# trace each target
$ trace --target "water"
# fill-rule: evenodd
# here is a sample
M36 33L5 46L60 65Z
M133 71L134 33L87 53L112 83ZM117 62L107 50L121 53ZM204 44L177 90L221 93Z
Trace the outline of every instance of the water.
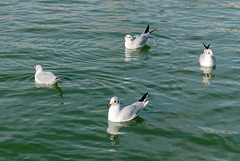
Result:
M240 155L239 136L239 69L239 14L240 2L236 1L198 0L152 1L79 1L75 0L67 1L45 0L26 1L12 0L1 0L0 5L0 29L1 42L0 65L1 69L0 76L1 113L0 118L0 160L36 160L40 161L55 160L120 160L215 160L219 161L232 160L239 160ZM106 106L112 96L118 96L123 104L131 103L139 99L147 90L151 99L147 106L135 120L126 123L116 124L108 123L107 116L108 110ZM150 36L146 47L136 51L127 51L124 47L124 38L121 34L130 34L134 35L143 32L149 23L151 29L159 29ZM52 71L58 76L65 76L57 85L50 87L39 87L34 82L35 64L41 64L45 70ZM216 69L199 69L198 58L204 48L202 43L209 44L217 60Z

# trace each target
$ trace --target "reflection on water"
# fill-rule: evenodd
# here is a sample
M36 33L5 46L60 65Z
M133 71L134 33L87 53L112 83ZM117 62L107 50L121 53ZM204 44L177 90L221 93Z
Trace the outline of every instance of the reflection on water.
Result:
M138 124L144 125L148 125L147 121L144 119L138 116L138 117L135 118L135 119L125 122L112 122L108 120L108 125L107 132L113 136L109 136L112 137L114 137L109 139L113 140L111 139L116 140L113 138L117 137L114 135L123 134L128 134L125 132L120 132L120 128L125 127L129 127L134 126Z
M127 134L127 132L120 132L120 128L125 127L130 127L134 126L138 124L143 125L149 125L146 120L138 116L134 119L126 122L112 122L108 120L108 126L107 131L110 135L109 134L109 138L112 142L110 143L113 145L118 145L119 143L119 141L117 141L118 137L118 135L123 134Z
M231 134L237 134L237 132L231 131L222 130L218 130L206 127L202 127L200 128L207 132L214 133L218 133Z
M144 46L138 49L126 49L125 47L125 62L128 62L132 60L137 60L139 59L139 55L137 54L141 54L140 53L149 51L151 47L147 45L144 45Z
M203 82L206 86L210 86L210 80L215 76L210 73L217 68L215 67L217 66L211 67L209 67L199 66L199 70L203 71L204 74L202 84Z
M53 89L57 90L60 94L58 95L62 97L63 96L63 92L60 87L59 87L57 83L53 84L42 84L35 82L36 86L36 88L46 88Z

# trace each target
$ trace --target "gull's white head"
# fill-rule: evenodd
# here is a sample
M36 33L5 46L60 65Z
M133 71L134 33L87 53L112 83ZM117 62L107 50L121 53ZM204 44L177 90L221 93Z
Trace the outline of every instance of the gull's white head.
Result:
M115 96L111 98L110 101L110 103L106 106L116 105L120 104L118 97Z
M126 34L122 35L125 37L125 42L132 42L133 41L133 37L130 35L124 35Z
M205 56L211 56L209 57L214 56L215 56L212 51L213 50L209 49L210 43L207 47L203 42L204 48L205 46L204 52Z
M33 67L36 69L36 72L42 71L43 70L41 65L37 65Z

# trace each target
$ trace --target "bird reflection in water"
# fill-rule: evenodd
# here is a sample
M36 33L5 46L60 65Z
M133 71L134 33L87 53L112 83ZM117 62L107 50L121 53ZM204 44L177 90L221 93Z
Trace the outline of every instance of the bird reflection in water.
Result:
M62 97L63 96L63 92L60 87L59 87L57 83L53 84L42 84L35 82L37 88L43 88L54 89L59 92L59 96Z
M125 127L130 127L134 126L138 124L146 126L147 125L151 125L149 124L148 124L146 120L138 116L134 119L126 122L113 122L108 120L108 126L107 131L110 135L109 134L109 139L115 142L112 142L113 145L115 145L119 143L116 141L118 137L117 135L123 134L127 134L127 132L120 132L120 128Z
M133 60L139 60L140 58L140 56L136 54L144 53L142 52L147 52L149 51L151 47L147 45L144 45L143 47L136 49L129 49L125 48L125 62L129 62Z
M206 86L210 86L210 80L215 76L210 73L217 68L215 67L217 66L209 67L199 66L199 70L203 71L204 74L202 84L203 82Z

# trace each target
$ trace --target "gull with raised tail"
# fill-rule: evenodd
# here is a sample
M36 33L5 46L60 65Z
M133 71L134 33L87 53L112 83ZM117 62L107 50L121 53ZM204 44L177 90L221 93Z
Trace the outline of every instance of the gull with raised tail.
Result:
M132 35L125 35L124 33L125 41L125 48L130 49L136 49L141 47L145 45L148 39L150 34L154 31L157 31L155 30L149 31L149 25L148 25L144 32L140 35L130 36Z
M210 43L207 47L203 42L204 48L205 46L204 53L200 55L199 59L199 63L201 66L210 67L216 66L216 61L215 56L212 51L213 50L209 49Z
M36 69L35 78L36 83L45 84L54 84L58 81L64 77L57 77L51 72L45 71L44 72L42 67L41 65L37 65L33 67Z
M110 106L108 113L108 120L112 121L113 122L124 122L129 121L133 119L138 116L138 115L147 104L149 101L148 99L147 101L148 92L144 94L144 95L141 99L134 103L129 105L121 106L120 107L120 103L118 97L115 96L111 98L109 105L108 103L108 107Z

